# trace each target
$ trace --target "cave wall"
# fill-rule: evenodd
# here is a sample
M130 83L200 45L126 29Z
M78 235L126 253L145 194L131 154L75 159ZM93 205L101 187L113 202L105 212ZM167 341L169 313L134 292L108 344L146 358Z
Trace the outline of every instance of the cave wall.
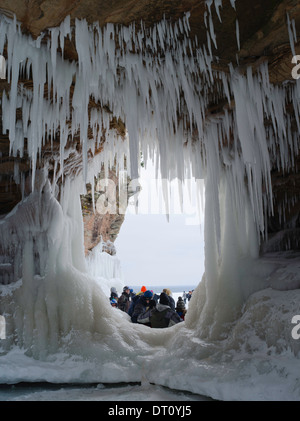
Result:
M108 177L106 177L104 168L96 178L93 186L90 184L87 185L87 194L81 196L81 201L84 229L84 239L85 255L89 255L87 254L102 241L102 250L114 256L116 253L114 242L118 235L123 222L124 222L125 215L124 211L119 213L119 172L114 168L109 170ZM107 179L115 186L114 193L116 194L108 195L105 186L102 192L98 186L99 180ZM107 205L108 211L104 213L97 206L97 201L102 194L107 201ZM126 199L127 205L129 199L134 193L129 187L130 180L127 176L127 192ZM94 189L94 194L92 194L92 189ZM116 206L115 212L114 210L114 206Z

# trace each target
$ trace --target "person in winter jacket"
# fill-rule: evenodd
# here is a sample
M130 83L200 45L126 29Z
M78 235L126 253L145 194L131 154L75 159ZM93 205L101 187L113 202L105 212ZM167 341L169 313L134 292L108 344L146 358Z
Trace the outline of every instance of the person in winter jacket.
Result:
M118 300L118 308L123 311L127 313L128 313L129 308L131 303L130 290L128 286L125 286L121 295Z
M132 317L134 309L135 306L137 302L141 296L140 294L136 294L135 296L132 296L131 301L130 308L129 306L128 313L131 318Z
M169 288L165 288L164 290L163 288L163 291L168 297L170 304L171 309L175 311L175 300L173 299L171 290Z
M143 295L142 294L135 304L134 309L131 318L132 323L137 323L138 316L148 310L150 306L150 300L151 302L151 306L153 305L152 302L156 303L152 299L153 294L150 290L146 290Z
M118 296L117 291L115 287L111 287L110 292L111 290L111 293L109 298L110 302L112 299L116 299L118 302Z
M138 300L144 293L147 290L145 286L142 286L140 291L136 293L131 292L131 303L128 312L129 316L132 317L134 309L135 306Z
M162 292L160 295L159 303L153 308L145 311L138 316L138 323L149 324L153 328L163 328L170 327L182 321L176 311L171 309L169 299L166 293Z
M186 312L185 305L184 301L180 295L176 304L176 308L175 309L178 315L180 316L181 320L184 320Z
M151 289L152 294L153 292L153 297L151 298L155 301L156 305L159 301L159 296L156 292L155 294Z

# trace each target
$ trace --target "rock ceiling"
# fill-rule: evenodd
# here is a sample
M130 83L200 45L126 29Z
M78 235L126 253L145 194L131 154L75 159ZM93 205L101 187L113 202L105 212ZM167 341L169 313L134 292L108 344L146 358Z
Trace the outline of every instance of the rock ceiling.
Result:
M238 17L240 37L240 50L238 54L238 60L241 71L250 64L254 68L264 61L268 62L270 81L275 84L279 84L287 80L292 80L291 72L293 65L287 25L287 13L294 22L300 34L300 5L299 0L224 0L220 9L221 23L212 5L214 26L218 43L218 49L214 51L219 60L213 66L224 71L228 71L228 64L237 60L236 20ZM35 39L41 32L47 32L48 28L58 26L64 20L66 16L70 15L72 25L76 18L86 19L88 23L99 22L101 26L109 22L127 25L133 22L138 22L142 21L149 26L161 20L165 15L166 19L177 20L186 12L190 11L191 38L197 36L200 45L206 42L206 29L204 21L204 15L206 8L206 1L200 0L60 0L0 0L0 12L9 17L16 16L17 21L21 22L22 32L31 34ZM10 180L14 169L14 159L9 156L9 141L7 135L0 134L0 148L1 152L0 165L0 214L4 214L10 211L20 199L20 188ZM76 61L76 52L75 45L67 38L65 44L64 57ZM19 164L21 170L25 171L29 169L29 163L24 158ZM0 96L4 88L10 90L6 81L0 81ZM114 122L116 129L121 132L125 130L121 122ZM297 43L296 52L300 50ZM235 3L235 9L231 6Z
M236 60L236 46L235 23L237 17L239 22L241 49L239 53L239 60L241 65L252 64L266 59L269 63L271 82L280 82L287 79L291 79L291 61L289 40L286 21L286 13L295 21L296 27L300 27L300 3L296 0L235 0L235 11L231 6L230 0L223 0L220 11L222 23L214 12L214 25L218 43L218 49L216 53L220 60L220 66L225 69L230 61ZM158 22L165 16L167 19L178 20L185 12L190 11L190 17L191 37L197 36L200 45L206 42L206 30L204 20L204 14L206 9L205 0L96 0L13 0L2 0L0 4L0 11L8 16L16 15L17 20L21 22L24 33L29 33L36 37L48 28L58 26L70 14L72 24L76 18L85 19L90 23L98 21L102 26L108 22L127 25L133 22L138 22L142 20L148 25ZM69 43L65 52L72 59L76 57L75 46Z

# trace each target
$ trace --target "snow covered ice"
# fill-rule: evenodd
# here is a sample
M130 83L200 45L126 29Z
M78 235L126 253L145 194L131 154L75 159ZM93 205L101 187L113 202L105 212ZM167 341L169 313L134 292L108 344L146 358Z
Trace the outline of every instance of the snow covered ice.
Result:
M299 313L300 285L300 260L297 252L259 255L260 241L266 237L266 219L274 211L270 171L273 166L288 171L293 165L293 157L299 149L299 138L291 130L291 116L284 111L287 98L291 99L298 124L299 120L300 82L280 87L270 84L267 66L263 63L254 75L250 67L243 75L232 65L228 74L213 69L211 44L218 46L210 14L213 2L208 2L207 45L198 47L193 55L189 35L189 13L175 23L163 20L152 28L108 24L101 29L97 23L91 26L84 20L76 20L75 28L70 27L69 19L51 30L51 37L43 42L43 33L36 41L23 34L17 21L0 16L0 55L7 48L6 74L11 86L10 94L2 96L3 132L9 132L11 155L23 155L25 139L32 164L31 189L23 183L23 200L0 221L1 264L7 266L0 284L0 312L6 320L6 338L0 341L0 383L34 382L96 384L145 381L157 385L223 400L300 400L299 361L300 342L292 337L292 317ZM84 257L80 196L104 163L106 170L116 162L118 170L123 171L125 155L129 177L138 177L140 153L147 159L157 156L157 167L165 179L189 179L191 174L197 179L205 179L205 275L193 294L185 322L162 331L131 323L128 315L111 307L107 298L109 287L114 283L122 284L117 260L95 253L100 269L95 273ZM210 95L217 85L219 100L234 98L236 107L217 116L205 115ZM60 147L40 170L37 166L45 140L53 138L60 133ZM63 56L64 39L75 36L78 63L66 61ZM113 115L125 122L127 133L122 141L110 126L110 113L105 111L107 105ZM28 76L31 71L34 82L33 91L18 85L19 75ZM66 145L69 138L75 139L79 131L83 157ZM107 133L102 153L91 157L87 152L99 146L101 138L101 126ZM91 95L102 106L89 115L87 106ZM43 94L46 81L54 86L52 99ZM79 160L76 174L66 165L71 160ZM221 21L221 1L214 0L214 4ZM16 108L22 108L22 121L16 121ZM239 27L237 22L236 37L239 46ZM70 94L71 83L75 83L74 94ZM271 122L266 130L264 117ZM92 140L88 135L89 129L95 134ZM59 43L63 55L56 52ZM16 169L15 180L21 179Z

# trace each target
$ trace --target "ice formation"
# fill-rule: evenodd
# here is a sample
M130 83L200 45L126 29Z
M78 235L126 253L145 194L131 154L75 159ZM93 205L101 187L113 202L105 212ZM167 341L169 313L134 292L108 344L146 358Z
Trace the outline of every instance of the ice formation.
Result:
M214 70L212 47L218 47L213 25L211 1L206 2L207 45L198 46L197 41L189 38L189 13L174 23L164 19L149 29L142 23L126 26L107 24L102 28L77 19L73 28L68 17L59 27L50 29L50 37L46 42L42 33L37 40L21 33L19 23L0 16L0 55L7 51L6 74L12 90L2 98L3 131L9 133L11 154L23 156L25 139L32 166L31 179L23 183L23 201L8 215L0 221L2 268L7 269L2 280L0 313L6 317L7 338L0 343L1 349L9 354L16 346L26 351L26 355L50 364L56 353L63 362L70 356L70 380L123 381L139 380L143 371L154 355L161 358L157 367L166 373L165 347L170 351L169 363L184 356L177 347L173 357L174 333L185 351L184 340L192 344L191 357L198 361L215 352L214 345L202 346L204 340L222 340L228 333L228 328L239 316L243 305L250 295L269 286L266 280L275 266L261 264L258 258L260 239L266 237L266 219L274 211L270 173L272 167L288 171L299 148L299 137L291 128L291 115L286 112L286 103L291 102L299 131L300 82L275 87L269 81L267 64L262 64L255 74L250 67L244 74L231 64L228 73ZM165 332L153 333L141 326L132 326L125 315L110 308L103 286L93 273L88 273L83 248L82 220L79 196L100 170L102 163L108 168L116 163L120 171L124 170L124 155L127 160L127 169L132 180L137 177L141 152L146 160L157 156L162 178L205 178L205 277L196 290L184 327L178 326ZM69 62L64 57L64 41L67 36L75 39L78 62ZM42 156L42 146L58 136L60 140L60 147L49 160ZM111 115L124 121L127 131L125 139L120 139L110 127ZM24 369L13 375L3 367L1 382L31 379ZM209 102L228 102L220 114L208 115ZM201 393L203 373L198 368L199 382L186 383L181 387ZM71 358L76 355L91 364L87 371L76 369ZM76 138L79 132L82 149L82 156L67 146L67 142ZM102 129L107 133L102 153L90 158L87 151L94 152L101 142ZM24 79L32 75L33 89L28 89L18 82L21 74ZM280 331L269 335L273 349L277 349L280 339ZM78 160L77 173L70 171L65 166L69 159ZM214 0L215 10L221 22L222 0ZM90 96L99 105L89 113L88 107ZM50 369L43 375L50 381L58 381ZM22 108L22 120L16 120L16 108ZM54 178L49 181L48 170L54 167ZM296 33L290 29L291 48ZM112 262L106 262L102 275L109 276L105 271ZM237 20L236 37L239 48L239 29ZM43 171L37 166L43 157ZM17 169L14 180L21 182ZM192 361L186 372L193 373ZM238 340L232 340L232 348L237 347ZM216 353L216 360L221 361L223 357ZM158 368L151 373L153 381ZM266 128L265 119L271 122ZM288 343L287 348L296 353Z

